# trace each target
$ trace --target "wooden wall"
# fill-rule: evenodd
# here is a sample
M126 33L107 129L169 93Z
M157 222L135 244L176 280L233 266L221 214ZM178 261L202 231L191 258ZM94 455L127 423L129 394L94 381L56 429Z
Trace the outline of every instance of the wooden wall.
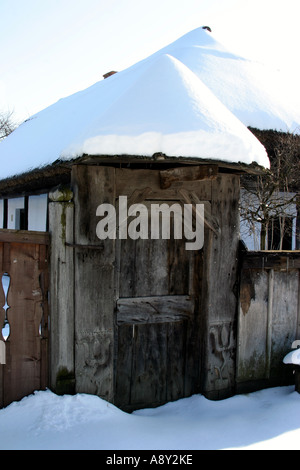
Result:
M129 169L90 165L73 165L72 172L73 201L52 200L50 227L56 241L52 246L52 307L53 323L57 339L53 340L52 359L52 389L74 383L76 392L96 394L126 410L156 405L201 392L210 398L223 398L233 393L235 384L235 369L239 225L239 176L219 172L217 165L171 169ZM201 250L189 251L185 249L185 240L162 240L98 239L95 229L100 218L96 216L97 207L103 203L110 203L116 207L120 196L128 196L128 204L141 203L149 206L153 203L203 203L205 208L204 246ZM55 227L62 219L66 225L60 231Z

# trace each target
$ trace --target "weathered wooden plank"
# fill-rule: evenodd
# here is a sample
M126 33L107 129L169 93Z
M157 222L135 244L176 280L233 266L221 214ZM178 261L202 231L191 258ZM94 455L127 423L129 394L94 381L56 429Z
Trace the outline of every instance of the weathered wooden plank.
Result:
M181 201L185 204L193 204L192 210L195 217L199 217L202 222L206 226L216 234L217 236L220 232L220 225L217 218L212 216L211 211L211 204L206 201L200 201L198 195L193 191L188 191L185 189L181 189L178 191ZM204 219L196 208L195 204L204 204Z
M298 298L299 280L299 270L294 269L286 271L256 268L258 269L243 269L241 275L241 287L240 306L238 322L237 376L237 382L239 387L244 383L250 382L254 384L264 380L278 385L288 383L290 372L283 364L282 359L291 348L293 342L297 337Z
M174 182L183 182L200 181L209 179L213 179L217 176L218 172L218 165L203 165L199 166L180 167L160 171L160 183L162 189L166 189L170 187Z
M11 245L9 242L4 242L3 245L3 251L2 264L2 268L4 272L9 272L10 269L11 259L10 253Z
M300 269L300 251L262 251L258 252L246 252L243 257L243 269L271 269L278 270L287 271L295 269Z
M178 190L182 188L195 191L201 200L211 200L212 189L210 180L180 182L174 181L171 188L167 189L162 189L160 183L160 170L147 170L141 169L137 170L121 169L116 169L116 194L118 195L131 196L132 192L136 190L141 190L147 187L151 188L151 199L156 200L176 200L180 199L178 195Z
M10 243L10 255L12 260L9 271L10 281L7 302L10 307L7 314L10 327L10 334L6 342L7 348L7 353L4 380L4 404L8 404L13 400L18 400L31 393L35 390L39 390L41 385L41 339L39 331L42 314L42 307L43 299L39 282L39 245L28 244Z
M187 366L186 362L187 358L187 326L188 322L185 320L167 324L167 356L166 361L167 379L166 394L167 392L166 401L173 401L185 396L186 390L185 384L187 377Z
M24 243L35 244L48 245L50 242L50 237L48 232L26 231L18 230L4 229L0 229L0 242L7 242Z
M176 240L172 239L168 240L129 240L119 240L121 257L120 264L119 289L119 296L123 298L128 297L138 297L156 295L183 295L189 293L190 270L190 263L192 262L193 252L185 250L185 240Z
M157 295L169 295L168 271L167 268L168 253L167 248L168 244L168 240L129 240L119 240L121 259L120 263L119 286L119 296L123 298L130 297L150 296L154 293Z
M48 328L49 314L48 295L49 289L49 279L48 272L46 269L40 273L40 284L42 295L43 300L41 304L42 314L40 325L40 336L41 358L40 381L40 388L43 390L47 388L49 384L49 332Z
M51 202L49 205L49 227L51 234L50 275L50 286L51 300L50 304L51 326L50 346L51 356L50 383L52 389L57 393L70 393L71 376L73 375L73 386L74 384L75 362L74 355L74 272L73 249L67 245L73 242L74 230L74 205L70 202Z
M233 320L236 314L237 296L236 284L238 273L238 264L239 228L239 177L231 175L220 175L212 182L213 186L213 199L211 205L211 215L217 219L222 232L217 236L209 230L209 238L205 244L206 258L207 266L205 266L204 271L207 277L208 288L207 297L210 308L210 319L213 323L218 320Z
M193 300L187 296L154 296L152 297L122 298L117 301L117 323L122 324L160 323L181 321L184 319L188 318L193 314L194 306Z
M283 379L291 372L283 365L283 358L292 348L292 342L300 338L297 337L298 292L299 278L299 270L292 270L284 272L278 271L273 271L273 295L272 304L269 308L272 308L272 322L269 326L269 337L271 338L270 359L270 365L269 374L271 379ZM269 271L269 278L271 277L272 271ZM268 303L271 301L268 298Z
M155 324L145 325L135 325L135 337L132 361L131 398L130 404L137 408L144 407L146 403L152 406L156 406L166 402L167 358L167 344L166 340L167 334L167 324Z
M75 265L75 355L76 391L96 394L109 401L113 401L114 387L114 319L115 297L114 280L115 258L115 240L107 239L101 242L103 250L80 247L75 247L74 259ZM96 227L98 220L96 216L96 209L100 204L105 203L115 204L115 169L107 167L92 167L85 165L77 165L72 168L72 185L74 192L75 216L75 233L74 244L79 245L93 245L98 246L100 242L96 234Z
M132 371L132 359L134 338L135 326L133 325L122 324L118 326L118 332L116 352L115 382L115 391L114 404L122 409L126 409L131 402L131 393Z
M246 270L242 272L241 281L241 289L249 292L247 297L247 301L244 300L239 314L238 329L237 371L237 383L265 379L267 376L267 356L266 358L267 344L268 314L268 303L267 303L269 287L268 277L268 273L265 271ZM246 293L243 297L246 298Z
M142 239L134 240L130 239L117 241L119 254L121 254L119 264L119 272L122 273L119 278L118 285L119 297L149 296L153 294L158 295L170 295L168 294L180 295L189 293L190 267L193 257L193 252L186 250L186 239L174 239L173 230L173 216L170 217L170 239L151 239L151 204L154 203L164 204L164 201L154 201L150 200L143 203L148 210L149 218L148 226L149 232L147 240ZM128 224L132 220L129 217ZM171 203L166 203L172 205L175 201ZM184 236L184 226L182 232Z
M239 230L239 176L226 174L220 174L216 179L212 180L212 190L211 215L218 221L221 231L217 235L209 229L209 236L206 240L204 248L205 253L204 262L205 284L204 290L206 294L203 307L207 319L206 330L206 339L204 339L204 346L203 375L205 379L203 386L205 396L213 398L224 398L232 394L235 386L235 357L236 345L234 340L230 342L223 357L212 345L213 337L211 331L217 329L223 331L233 328L236 324L237 304L237 297ZM219 369L222 373L220 376Z

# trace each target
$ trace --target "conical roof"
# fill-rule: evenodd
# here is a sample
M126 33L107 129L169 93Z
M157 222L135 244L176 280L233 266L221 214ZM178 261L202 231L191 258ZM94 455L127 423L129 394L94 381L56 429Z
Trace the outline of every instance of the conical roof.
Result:
M199 71L203 51L213 51L213 57L223 55L224 64L231 59L206 30L200 28L185 36L167 47L129 68L95 84L87 89L61 100L30 118L0 144L0 157L5 164L1 166L0 177L4 178L53 163L58 159L70 160L84 154L95 155L125 155L151 157L154 153L161 152L171 157L206 159L236 163L250 164L254 162L263 166L269 166L268 157L264 148L240 120L233 114L201 77Z
M197 28L163 49L157 53L170 53L193 71L226 107L247 126L264 130L270 129L285 132L300 132L300 100L296 89L293 95L286 81L286 77L281 70L272 68L264 64L233 54L224 47L207 29Z

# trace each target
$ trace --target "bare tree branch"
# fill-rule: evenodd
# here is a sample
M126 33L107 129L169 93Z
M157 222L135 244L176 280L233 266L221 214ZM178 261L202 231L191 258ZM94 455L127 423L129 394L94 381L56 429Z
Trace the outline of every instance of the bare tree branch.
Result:
M5 112L0 112L0 141L9 135L18 126L14 123L13 118L13 113L11 112L3 113Z
M242 178L243 187L247 190L242 193L240 211L241 221L245 221L252 236L255 224L260 224L260 249L264 250L267 249L267 234L269 229L271 229L271 238L274 234L273 231L275 226L274 221L278 219L280 227L280 240L279 247L282 247L282 239L290 228L288 222L288 218L291 214L292 208L295 212L297 196L299 192L300 156L300 140L299 136L292 134L276 134L276 143L270 156L271 164L271 169L259 176L247 176Z

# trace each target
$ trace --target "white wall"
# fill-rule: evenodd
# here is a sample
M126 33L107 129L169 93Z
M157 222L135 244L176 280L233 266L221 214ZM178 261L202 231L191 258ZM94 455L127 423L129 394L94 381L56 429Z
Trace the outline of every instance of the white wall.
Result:
M47 211L48 195L46 194L35 196L29 196L28 205L28 230L39 231L46 231L47 225Z
M8 200L8 207L7 228L10 229L19 229L19 221L17 215L17 209L23 209L24 207L24 197L19 198L9 199Z
M43 195L31 196L28 197L28 230L35 231L47 231L47 218L48 196L47 194L41 194ZM7 229L20 229L18 209L25 209L25 197L21 197L17 198L8 199L7 208ZM4 200L0 200L0 229L3 228L4 204Z

